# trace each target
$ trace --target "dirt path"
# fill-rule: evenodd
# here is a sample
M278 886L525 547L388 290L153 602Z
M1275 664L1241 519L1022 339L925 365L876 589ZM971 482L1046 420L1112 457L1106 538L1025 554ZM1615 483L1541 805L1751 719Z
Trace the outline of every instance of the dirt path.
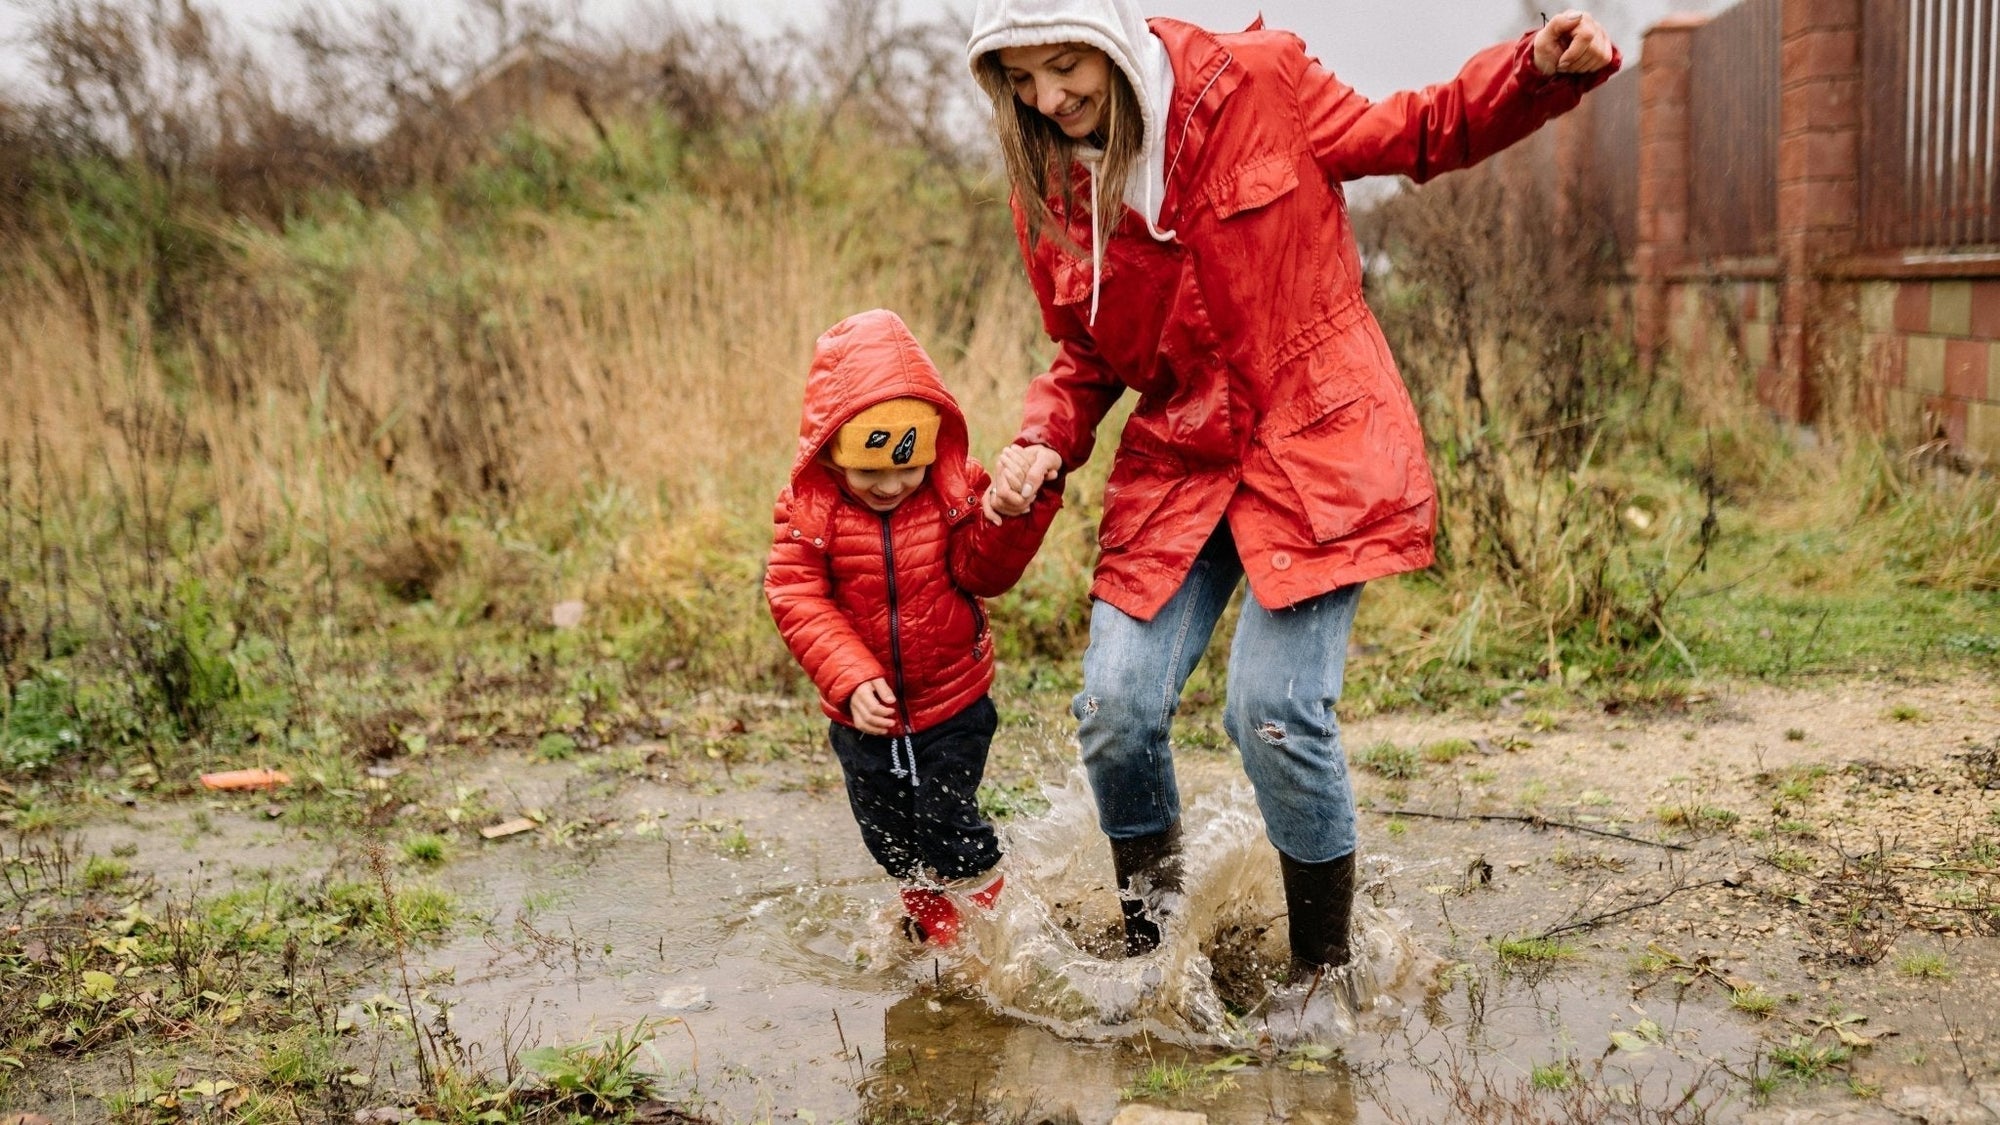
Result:
M1645 714L1541 713L1510 705L1489 717L1382 718L1349 726L1349 751L1357 770L1370 850L1387 861L1383 892L1402 906L1431 946L1474 964L1494 964L1489 937L1549 935L1576 948L1577 960L1550 968L1557 978L1593 977L1615 985L1601 1006L1572 1005L1559 1021L1576 1059L1591 1060L1647 1020L1664 1029L1661 1048L1700 1051L1716 1029L1753 1032L1751 1058L1727 1060L1775 1099L1874 1120L2000 1120L2000 687L1969 678L1937 682L1847 683L1800 689L1724 687ZM1770 1120L1813 1120L1796 1107L1762 1112ZM1637 844L1599 833L1623 833L1672 847ZM1380 749L1416 750L1413 762ZM1676 1025L1711 1029L1678 1037Z

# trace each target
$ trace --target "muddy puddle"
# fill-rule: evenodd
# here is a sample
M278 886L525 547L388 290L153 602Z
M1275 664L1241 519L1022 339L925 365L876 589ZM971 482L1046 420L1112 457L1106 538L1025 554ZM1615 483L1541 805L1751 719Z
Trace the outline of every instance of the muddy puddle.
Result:
M1004 821L1007 886L996 911L970 926L953 950L914 948L900 935L894 885L869 862L839 795L757 788L697 798L665 786L638 785L620 794L617 837L573 848L504 844L451 868L452 887L485 922L412 966L473 1060L498 1072L512 1048L578 1041L652 1021L647 1060L665 1095L722 1121L899 1119L1108 1121L1132 1101L1204 1113L1213 1121L1382 1121L1447 1117L1453 1096L1467 1088L1526 1089L1532 1069L1572 1059L1600 1083L1652 1100L1713 1075L1709 1057L1748 1053L1754 1033L1692 1008L1636 1002L1621 978L1495 973L1453 960L1452 939L1411 922L1396 898L1421 898L1445 860L1378 847L1367 859L1374 899L1358 904L1358 1011L1343 1003L1344 988L1272 990L1265 976L1285 958L1281 888L1250 792L1230 760L1215 755L1183 764L1189 895L1168 943L1147 958L1111 958L1117 918L1108 858L1079 775L1045 790L1048 811ZM1642 1037L1596 1069L1609 1031L1636 1028Z

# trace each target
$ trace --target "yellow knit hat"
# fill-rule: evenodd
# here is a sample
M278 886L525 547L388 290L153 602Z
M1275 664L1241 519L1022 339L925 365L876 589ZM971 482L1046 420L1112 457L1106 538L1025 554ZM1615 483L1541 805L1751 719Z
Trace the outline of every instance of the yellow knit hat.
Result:
M936 440L941 418L935 405L917 398L905 397L880 402L858 413L836 431L827 448L833 464L844 469L881 470L927 466L936 459Z

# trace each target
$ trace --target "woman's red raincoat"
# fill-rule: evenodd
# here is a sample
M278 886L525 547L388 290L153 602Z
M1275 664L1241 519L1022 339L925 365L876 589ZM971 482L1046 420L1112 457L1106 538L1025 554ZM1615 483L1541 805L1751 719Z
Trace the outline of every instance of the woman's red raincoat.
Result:
M1533 67L1529 37L1482 51L1450 82L1371 104L1309 58L1295 35L1259 29L1218 35L1179 21L1155 18L1148 25L1168 49L1175 81L1165 129L1166 180L1159 226L1177 237L1157 242L1129 207L1107 241L1100 266L1091 262L1087 178L1078 174L1078 207L1064 220L1059 199L1050 203L1082 255L1045 236L1031 245L1016 211L1026 265L1058 354L1050 370L1030 384L1018 444L1047 445L1073 470L1090 455L1095 427L1128 386L1142 396L1121 436L1106 490L1093 595L1140 619L1150 619L1180 585L1216 522L1227 516L1254 595L1267 608L1281 608L1351 583L1427 566L1433 558L1434 491L1415 411L1361 290L1362 271L1340 184L1365 175L1404 175L1420 181L1482 160L1577 104L1584 92L1613 74L1618 62L1593 75L1544 77ZM1094 285L1100 289L1094 325L1089 320Z

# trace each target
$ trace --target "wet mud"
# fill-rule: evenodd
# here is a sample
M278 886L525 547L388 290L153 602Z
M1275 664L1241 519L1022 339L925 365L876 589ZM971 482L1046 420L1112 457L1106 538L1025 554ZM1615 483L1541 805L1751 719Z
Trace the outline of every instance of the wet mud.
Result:
M1113 957L1116 920L1109 865L1080 775L1047 789L1048 812L1005 823L1007 892L946 951L913 945L901 935L892 883L869 863L839 797L738 791L676 805L668 791L628 791L623 837L577 850L499 847L457 869L457 889L479 905L486 924L424 958L421 974L472 1054L496 1066L511 1045L579 1041L644 1020L658 1021L649 1066L669 1095L728 1121L895 1119L1109 1121L1130 1101L1177 1106L1219 1121L1421 1119L1444 1108L1437 1080L1459 1067L1458 1081L1510 1081L1625 1022L1636 1022L1624 983L1458 972L1394 901L1393 889L1432 878L1428 864L1380 853L1367 864L1373 894L1357 906L1358 1006L1341 989L1271 981L1285 956L1279 876L1247 786L1228 759L1184 761L1188 887L1162 949L1139 959ZM1707 1052L1740 1051L1753 1036L1680 1010L1661 1010L1661 1049L1613 1072L1619 1082L1682 1086L1702 1080Z
M474 794L498 815L532 814L535 830L469 846L427 879L453 892L463 921L441 945L410 949L408 972L428 1018L471 1063L503 1075L520 1050L644 1027L658 1094L711 1121L1112 1121L1142 1105L1200 1114L1210 1121L1408 1122L1461 1120L1830 1122L2000 1120L1999 786L2000 688L1965 682L1900 687L1893 710L1875 688L1789 693L1753 687L1649 714L1405 716L1348 724L1364 856L1355 973L1327 988L1275 981L1286 955L1279 871L1234 754L1196 746L1178 752L1187 854L1186 890L1158 952L1122 959L1109 858L1066 738L1040 729L1003 731L1002 759L1040 780L1040 799L1002 821L1007 890L945 951L905 939L893 884L869 860L827 763L794 759L727 776L634 776L498 754L437 768L440 794ZM84 830L86 851L120 853L161 887L203 894L252 879L353 877L365 867L353 840L281 826L268 809L238 801L151 807L100 817ZM401 966L385 962L348 1001L357 1012L401 989ZM396 1051L378 1050L380 1090L397 1089ZM1410 751L1383 770L1385 744Z

